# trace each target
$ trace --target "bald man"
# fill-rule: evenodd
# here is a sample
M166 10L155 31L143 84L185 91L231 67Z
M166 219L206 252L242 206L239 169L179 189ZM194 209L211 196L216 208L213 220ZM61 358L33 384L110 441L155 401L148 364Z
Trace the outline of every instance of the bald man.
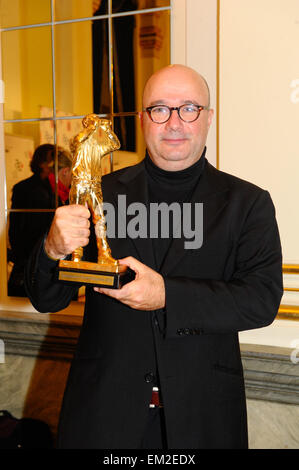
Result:
M217 170L207 160L206 140L213 116L207 83L196 71L181 65L172 65L158 71L150 78L145 87L140 118L147 148L146 156L141 163L102 177L103 199L114 207L119 225L126 222L126 236L116 230L109 240L112 255L135 271L135 279L118 290L87 287L84 321L67 384L60 420L58 444L60 448L135 449L175 449L244 448L248 447L246 409L243 374L237 331L267 326L275 319L282 293L281 249L273 204L268 192L252 184ZM82 206L73 205L57 209L51 228L45 239L33 252L27 271L27 288L29 297L36 309L43 312L56 311L66 307L74 295L74 288L57 283L52 277L57 260L68 255L79 246L84 246L94 255L90 232L89 210ZM120 197L127 203L127 213L118 214Z

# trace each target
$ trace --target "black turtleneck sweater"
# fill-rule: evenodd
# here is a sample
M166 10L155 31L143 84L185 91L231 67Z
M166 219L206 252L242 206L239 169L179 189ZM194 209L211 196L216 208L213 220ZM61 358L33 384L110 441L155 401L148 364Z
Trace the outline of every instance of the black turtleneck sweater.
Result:
M205 159L206 147L200 159L191 166L183 170L177 171L167 171L160 168L154 164L148 154L146 154L145 161L145 166L147 177L148 185L149 203L160 203L164 202L169 205L174 202L179 203L182 210L182 204L190 201L194 190L205 166ZM152 240L156 263L156 268L159 271L172 240L172 219L169 223L170 230L169 238L162 238L160 232L160 226L158 238L153 238Z

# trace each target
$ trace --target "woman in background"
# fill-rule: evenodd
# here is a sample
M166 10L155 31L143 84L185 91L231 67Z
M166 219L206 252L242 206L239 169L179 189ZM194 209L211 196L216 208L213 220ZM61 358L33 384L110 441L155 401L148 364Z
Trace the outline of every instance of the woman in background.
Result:
M36 211L37 212L11 212L9 219L9 235L10 249L8 255L8 261L13 261L13 266L8 283L8 296L27 296L24 286L23 276L24 267L33 247L36 243L47 231L51 224L56 206L55 201L55 182L54 165L56 150L58 159L58 183L57 187L58 199L58 205L62 205L68 203L68 196L71 179L71 156L68 152L61 148L51 144L44 144L36 148L31 161L30 165L33 175L26 179L19 182L13 187L11 209L24 209ZM39 213L38 210L44 210Z

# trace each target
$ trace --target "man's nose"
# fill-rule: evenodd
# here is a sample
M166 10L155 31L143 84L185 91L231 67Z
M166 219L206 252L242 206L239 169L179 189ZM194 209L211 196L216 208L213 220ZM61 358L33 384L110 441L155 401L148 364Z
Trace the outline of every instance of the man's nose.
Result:
M178 111L179 110L172 110L172 111L171 115L169 119L166 123L167 127L174 129L182 127L183 123L183 122L179 116Z

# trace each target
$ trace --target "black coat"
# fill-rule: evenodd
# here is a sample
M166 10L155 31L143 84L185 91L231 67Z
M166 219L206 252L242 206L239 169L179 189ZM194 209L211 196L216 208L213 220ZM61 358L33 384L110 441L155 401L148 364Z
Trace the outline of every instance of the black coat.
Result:
M24 265L36 243L49 227L53 218L54 212L11 212L9 220L9 241L10 239L12 261L16 263ZM55 209L55 195L52 190L48 178L42 180L37 174L19 182L13 187L11 203L11 209L31 209L35 210L42 209Z
M164 278L166 290L166 308L162 311L143 312L132 309L87 287L84 319L77 349L72 365L66 389L61 416L59 435L59 446L69 448L139 448L148 414L148 409L157 364L164 407L169 448L243 448L247 446L247 424L243 374L238 339L238 331L267 326L275 319L282 293L282 264L280 243L273 204L268 193L254 185L219 171L207 162L192 200L204 203L203 246L197 250L184 250L183 239L174 239L160 271ZM72 288L52 282L51 273L54 264L37 247L28 266L27 289L33 304L40 312L56 311L67 306L73 292ZM103 177L104 201L116 204L118 194L127 194L127 203L148 201L145 168L142 161L137 165ZM109 240L113 256L120 259L131 254L150 267L155 268L151 239L126 239Z
M14 263L8 284L8 295L17 296L26 296L24 285L24 268L29 256L39 239L44 236L51 224L54 215L55 203L55 195L51 188L48 178L42 180L39 176L34 174L30 177L17 183L13 188L11 203L11 209L27 209L31 210L48 209L53 209L53 212L10 212L9 221L9 234L10 249L8 253L8 259Z

